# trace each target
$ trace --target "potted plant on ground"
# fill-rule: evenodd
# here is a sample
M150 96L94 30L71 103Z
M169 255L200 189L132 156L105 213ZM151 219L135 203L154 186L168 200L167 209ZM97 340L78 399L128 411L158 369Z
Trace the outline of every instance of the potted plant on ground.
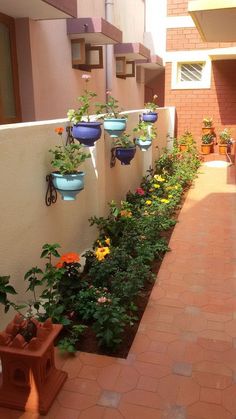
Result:
M98 103L96 104L97 108L97 114L104 114L102 117L104 121L104 130L109 133L109 134L112 138L116 138L120 136L125 131L127 122L127 115L121 115L121 109L120 109L118 104L118 100L116 99L112 96L111 95L110 91L106 91L107 97L107 102L104 104Z
M152 140L156 138L156 129L153 125L153 124L143 121L141 121L133 130L134 133L136 137L135 142L142 151L144 151L148 150L152 143Z
M76 195L82 190L84 189L84 177L85 173L82 171L78 171L78 167L88 158L90 157L90 153L85 153L81 144L71 143L64 145L62 141L62 145L56 146L55 149L48 150L53 154L53 158L51 164L56 170L51 173L52 181L55 188L61 195L62 199L68 201L75 200ZM63 128L56 128L55 130L59 135L62 139Z
M231 152L231 148L232 142L231 133L230 129L226 128L224 130L220 132L219 137L219 154L224 155Z
M153 97L152 102L148 102L144 104L145 108L146 111L142 114L142 120L145 122L149 122L153 123L157 121L158 117L158 115L156 111L158 107L156 101L158 97L156 94Z
M26 411L26 405L28 411L36 411L42 414L46 414L57 394L67 378L67 373L59 370L55 368L54 351L54 340L62 329L62 324L53 324L49 318L42 323L37 320L32 314L31 306L26 314L19 313L19 310L27 306L20 306L9 300L8 294L17 294L14 288L9 283L10 276L0 276L0 303L4 305L6 313L11 306L17 313L14 318L0 334L0 355L2 366L2 384L0 387L0 406ZM30 290L33 283L33 271L27 276L30 283L29 288ZM32 393L36 392L38 397L29 397ZM35 268L35 273L41 269Z
M97 141L101 136L101 122L95 121L90 121L90 108L92 101L97 95L97 94L89 90L85 89L84 94L78 97L77 99L80 105L78 109L70 109L67 114L68 118L73 124L72 129L72 133L73 137L81 143L87 146L94 146L95 141ZM85 74L81 76L87 84L91 76Z
M177 139L177 143L179 150L180 151L184 152L185 151L189 151L190 147L192 147L195 143L195 141L191 132L187 131L186 131Z
M136 152L136 147L133 141L131 140L130 139L130 135L125 132L119 137L115 139L115 146L112 150L113 152L113 156L118 159L121 163L123 165L129 165L131 160L133 159Z
M201 149L202 154L206 155L210 153L211 151L211 146L213 143L214 138L213 134L206 134L202 136L202 140Z

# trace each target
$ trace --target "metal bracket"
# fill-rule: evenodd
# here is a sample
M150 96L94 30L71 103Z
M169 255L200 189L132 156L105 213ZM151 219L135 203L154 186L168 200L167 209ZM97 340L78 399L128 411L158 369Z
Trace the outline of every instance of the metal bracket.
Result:
M47 191L46 193L45 200L46 206L50 206L55 203L56 203L57 199L57 192L54 186L52 181L52 177L50 173L49 175L46 176L46 180L48 183Z
M116 162L116 149L114 146L111 150L111 154L110 167L113 168L115 166Z
M75 143L74 139L72 135L72 128L71 126L67 126L66 129L67 134L66 145L72 144Z

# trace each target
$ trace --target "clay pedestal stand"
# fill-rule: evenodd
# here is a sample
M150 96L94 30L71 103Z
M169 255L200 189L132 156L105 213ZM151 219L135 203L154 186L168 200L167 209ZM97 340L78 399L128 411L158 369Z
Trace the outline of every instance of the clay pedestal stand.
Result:
M53 344L54 340L62 328L62 326L57 324L53 324L49 318L44 324L40 323L36 320L32 320L36 326L37 330L36 336L27 343L22 335L16 333L24 322L20 315L16 315L14 319L0 335L0 356L2 364L2 385L0 388L0 406L26 411L36 411L42 414L46 414L52 403L67 377L67 373L56 369L54 358L54 348Z

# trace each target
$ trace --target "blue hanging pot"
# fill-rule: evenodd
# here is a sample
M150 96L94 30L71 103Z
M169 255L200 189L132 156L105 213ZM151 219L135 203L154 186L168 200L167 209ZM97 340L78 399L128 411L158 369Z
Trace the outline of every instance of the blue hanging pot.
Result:
M82 190L84 189L84 177L85 173L83 172L78 172L73 174L69 174L63 175L59 173L55 172L50 173L52 177L52 181L55 188L60 194L62 198L62 200L71 201L76 199L76 195Z
M112 138L116 138L122 135L126 128L127 120L124 118L105 118L104 121L104 128L109 134Z
M158 118L158 114L155 112L149 112L147 113L143 113L142 115L142 119L144 122L148 122L152 123L156 122Z
M80 122L78 123L73 125L72 130L72 136L82 144L89 147L94 145L95 141L97 141L101 136L101 127L102 123L98 122Z
M115 150L115 156L121 163L121 165L129 165L131 160L133 159L136 152L136 147L124 148L120 147L116 147Z
M136 138L135 142L140 149L140 150L145 151L147 151L150 147L152 145L152 141L151 139L147 137L146 140L141 140L140 138Z

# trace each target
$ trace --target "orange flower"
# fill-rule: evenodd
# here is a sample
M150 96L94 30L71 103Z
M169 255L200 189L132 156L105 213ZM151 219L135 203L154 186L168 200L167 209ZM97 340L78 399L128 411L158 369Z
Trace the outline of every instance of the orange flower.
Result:
M67 254L62 255L59 261L56 265L57 268L62 268L64 263L70 264L71 263L75 263L80 261L80 257L77 253L71 252L69 253L65 253Z
M62 127L57 127L56 129L55 127L55 131L58 135L62 135L64 131L64 128Z

